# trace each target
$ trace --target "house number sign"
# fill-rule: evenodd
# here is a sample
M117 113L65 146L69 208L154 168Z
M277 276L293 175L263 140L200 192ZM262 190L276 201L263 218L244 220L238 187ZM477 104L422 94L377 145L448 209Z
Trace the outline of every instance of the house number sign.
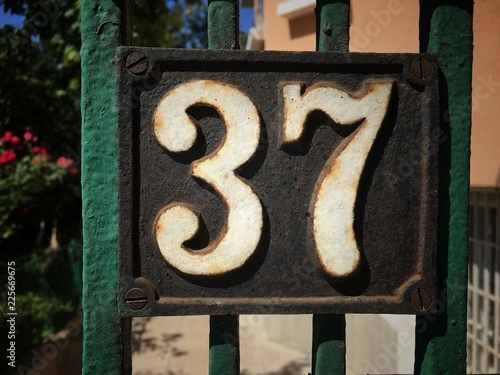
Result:
M447 135L438 128L437 66L433 55L250 52L246 51L193 51L123 48L119 49L119 222L121 314L128 316L141 315L276 313L432 313L435 306L436 283L435 276L437 189L437 150Z

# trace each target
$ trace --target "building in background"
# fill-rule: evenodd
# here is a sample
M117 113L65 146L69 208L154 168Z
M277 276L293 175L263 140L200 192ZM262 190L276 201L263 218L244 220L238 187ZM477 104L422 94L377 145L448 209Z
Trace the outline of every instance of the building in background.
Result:
M468 368L475 373L500 373L500 123L500 54L498 48L500 42L500 4L499 0L476 0L474 14L474 43L472 117L470 226L468 333ZM406 316L347 315L347 368L352 373L412 373L414 342L414 318ZM419 52L418 36L419 2L412 0L351 0L350 52ZM243 0L246 5L253 3L255 11L255 26L250 30L247 49L310 51L315 49L316 35L315 0ZM286 317L289 321L278 324L275 317L264 318L262 327L270 339L289 345L305 353L310 352L310 342L298 339L290 329L289 325L311 326L309 316ZM468 109L468 103L464 103L464 110ZM300 337L311 337L309 333Z

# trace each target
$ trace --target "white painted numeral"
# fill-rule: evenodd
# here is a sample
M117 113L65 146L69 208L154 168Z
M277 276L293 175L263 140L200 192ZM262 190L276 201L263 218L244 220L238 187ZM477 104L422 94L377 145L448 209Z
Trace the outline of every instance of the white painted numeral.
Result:
M225 140L217 151L192 163L192 174L210 184L221 196L228 208L227 226L221 235L218 243L211 243L206 249L193 251L182 245L194 236L199 229L198 216L186 204L176 203L167 206L158 217L156 227L156 239L161 252L166 261L181 272L191 275L220 275L239 268L250 258L255 251L261 238L263 222L262 207L258 197L248 185L234 173L237 168L252 158L257 149L260 135L260 124L258 112L251 100L239 90L226 84L207 80L199 80L182 84L170 91L161 101L155 114L154 123L155 134L160 145L171 152L186 152L194 145L198 130L185 110L194 105L208 105L218 111L227 128Z
M354 230L354 214L360 179L365 166L366 160L378 134L388 109L393 82L373 82L364 86L362 91L353 96L346 92L332 87L315 87L301 94L301 84L292 84L284 86L283 91L285 106L285 118L283 136L285 143L295 142L301 138L308 115L313 111L318 110L323 112L339 125L352 125L361 121L351 140L342 142L332 154L319 177L314 198L314 207L313 224L314 238L319 259L326 272L333 277L346 277L353 273L360 264L360 252Z

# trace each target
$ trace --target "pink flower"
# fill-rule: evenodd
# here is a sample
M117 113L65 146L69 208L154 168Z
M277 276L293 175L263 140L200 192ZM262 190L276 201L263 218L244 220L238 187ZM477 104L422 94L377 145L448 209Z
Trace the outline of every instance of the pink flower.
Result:
M70 175L75 176L77 176L79 174L79 170L77 168L73 168L69 171Z
M33 147L33 154L42 156L47 155L47 151L46 148L37 146Z
M34 136L30 131L26 131L23 136L26 142L27 140L28 142L33 140Z
M13 145L15 145L19 143L20 139L18 136L13 136L11 139L12 146Z
M0 165L6 165L15 162L17 155L11 150L4 150L0 156Z
M67 169L73 165L75 160L61 156L57 159L56 163L62 167L62 168Z
M10 143L12 140L13 135L12 132L9 131L8 130L0 140L4 143Z

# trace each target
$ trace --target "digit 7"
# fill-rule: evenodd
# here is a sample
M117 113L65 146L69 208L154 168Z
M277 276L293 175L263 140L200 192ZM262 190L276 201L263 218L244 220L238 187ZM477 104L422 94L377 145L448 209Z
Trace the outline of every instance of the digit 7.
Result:
M338 278L344 278L354 273L360 265L361 256L354 228L355 205L361 177L369 154L375 143L388 109L393 85L392 82L370 82L355 96L334 87L316 86L301 94L301 84L292 84L283 86L284 113L283 142L290 143L298 141L303 135L307 117L313 111L320 110L330 117L336 124L349 126L361 122L350 142L342 142L331 155L319 176L316 190L313 196L313 230L316 249L320 263L328 275Z

